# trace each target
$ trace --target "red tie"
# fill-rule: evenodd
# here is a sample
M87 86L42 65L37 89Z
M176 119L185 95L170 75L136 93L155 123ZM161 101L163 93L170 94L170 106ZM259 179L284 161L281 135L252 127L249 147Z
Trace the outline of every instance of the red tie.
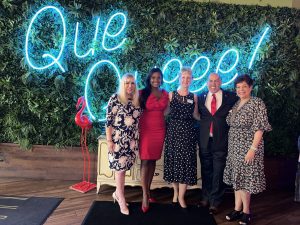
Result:
M216 98L215 94L212 94L211 109L211 114L214 115L216 111ZM213 134L213 122L211 122L210 129L210 133Z

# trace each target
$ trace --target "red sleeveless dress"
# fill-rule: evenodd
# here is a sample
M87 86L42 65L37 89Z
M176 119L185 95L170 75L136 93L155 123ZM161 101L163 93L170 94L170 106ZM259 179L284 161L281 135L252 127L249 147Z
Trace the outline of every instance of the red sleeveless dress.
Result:
M166 130L164 115L164 111L167 107L169 99L168 94L164 89L162 95L160 99L158 99L151 93L147 100L146 105L146 109L144 109L139 122L140 137L139 142L140 160L156 160L160 159L163 148L164 141Z

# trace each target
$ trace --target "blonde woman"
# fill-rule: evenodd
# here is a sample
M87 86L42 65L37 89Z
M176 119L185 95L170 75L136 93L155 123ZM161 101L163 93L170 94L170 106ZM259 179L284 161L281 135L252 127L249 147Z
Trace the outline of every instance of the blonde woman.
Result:
M139 136L138 127L141 110L139 103L139 98L135 79L132 74L125 74L121 80L118 93L111 96L108 104L106 118L106 135L108 146L109 163L110 169L115 170L116 190L112 195L113 199L119 203L121 213L129 216L129 210L126 203L124 194L125 176L125 172L131 168L136 158L136 153L138 150L138 138Z
M197 170L196 147L196 132L194 126L194 119L201 119L197 109L198 108L197 97L195 94L189 92L189 88L192 81L192 70L187 67L183 67L180 72L180 88L176 91L169 93L170 107L170 120L168 124L165 142L164 159L164 180L172 184L174 191L173 200L173 204L179 204L180 207L186 211L187 205L184 198L186 190L188 185L195 185L197 182Z

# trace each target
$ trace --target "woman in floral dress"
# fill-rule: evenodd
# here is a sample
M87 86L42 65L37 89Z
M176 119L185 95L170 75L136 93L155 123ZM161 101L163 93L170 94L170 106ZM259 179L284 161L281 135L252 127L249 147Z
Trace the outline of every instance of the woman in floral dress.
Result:
M259 98L255 97L251 97L251 93L253 84L253 80L247 75L242 75L236 79L235 84L237 94L239 99L227 116L227 122L230 127L228 143L228 155L226 161L226 165L224 173L224 182L227 184L232 185L235 193L235 207L233 211L226 215L226 219L230 221L239 220L239 224L248 224L251 218L250 211L250 202L251 194L255 194L264 191L266 185L264 171L264 150L263 133L271 130L271 127L268 121L267 112L264 102Z
M139 99L134 76L131 74L125 74L120 83L119 92L111 97L108 104L106 118L106 136L108 145L109 163L110 168L115 171L116 189L112 196L119 204L121 213L129 216L129 210L126 203L124 194L125 176L125 172L131 168L136 158L136 153L138 150L138 144L139 132L138 127L141 110L139 106Z

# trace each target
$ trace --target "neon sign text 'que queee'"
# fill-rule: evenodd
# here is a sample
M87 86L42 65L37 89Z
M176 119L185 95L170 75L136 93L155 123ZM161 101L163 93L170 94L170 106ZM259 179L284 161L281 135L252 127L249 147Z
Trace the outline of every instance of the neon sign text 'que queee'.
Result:
M26 33L25 48L25 54L28 65L32 68L40 71L54 67L59 69L63 72L67 71L61 63L66 42L67 27L64 16L59 8L54 6L46 6L37 11L31 20ZM40 66L33 58L34 56L30 50L30 38L34 24L43 14L52 12L52 15L58 17L61 23L62 29L60 31L62 36L59 51L56 51L53 55L50 50L41 56L43 60ZM106 24L102 37L101 46L105 51L110 52L120 49L126 41L125 33L127 22L126 13L118 12L111 16ZM232 48L225 51L221 56L217 64L215 72L220 74L222 76L227 76L227 81L222 83L223 87L233 82L234 79L238 76L238 72L234 72L240 58L238 50L234 48ZM97 118L92 112L89 105L89 101L88 88L93 74L98 67L106 65L111 67L115 72L120 83L121 78L120 71L116 65L111 61L107 59L102 59L94 64L90 69L86 78L84 94L87 102L87 109L92 120L104 121L106 118ZM181 60L172 57L162 68L165 75L173 64L173 68L177 66L177 72L172 71L172 74L169 74L168 79L164 75L164 80L167 90L170 85L178 80L178 72L183 65ZM195 59L191 67L195 74L200 63L204 63L207 67L201 71L201 75L197 74L193 79L193 82L197 82L205 78L211 68L211 61L207 56L201 55ZM80 54L78 49L79 24L77 21L76 25L73 50L76 57L83 59L89 56L94 56L95 52L94 47L91 47L86 53ZM253 51L247 67L251 69L257 54L258 50L270 29L270 27L266 25ZM95 30L93 40L94 44L98 39L100 18L97 18L95 26ZM204 81L203 84L190 91L195 93L199 92L205 88L206 85ZM120 23L117 29L112 34L113 24L117 21ZM227 69L222 68L222 64L228 64L229 57L231 64ZM110 42L114 44L114 46L110 46ZM135 72L135 76L137 76L137 72ZM233 77L228 77L229 74ZM106 107L100 107L103 109Z

